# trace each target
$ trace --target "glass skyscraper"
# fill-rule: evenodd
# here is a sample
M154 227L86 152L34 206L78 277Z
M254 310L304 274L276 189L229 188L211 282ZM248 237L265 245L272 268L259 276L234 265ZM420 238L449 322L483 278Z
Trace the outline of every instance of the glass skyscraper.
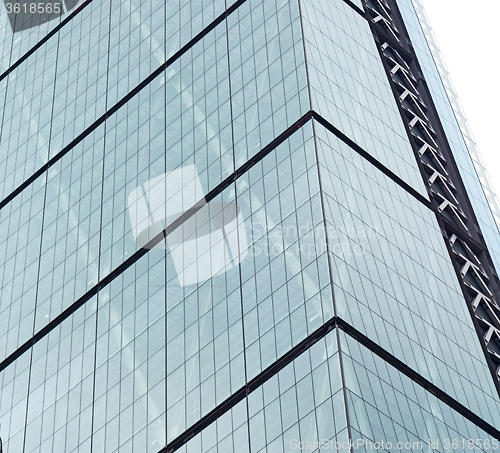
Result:
M495 452L500 450L500 238L493 199L478 169L473 147L436 61L419 0L97 0L37 3L33 13L30 4L5 1L0 13L0 367L0 449L3 453L60 452L181 452L188 453L326 451Z

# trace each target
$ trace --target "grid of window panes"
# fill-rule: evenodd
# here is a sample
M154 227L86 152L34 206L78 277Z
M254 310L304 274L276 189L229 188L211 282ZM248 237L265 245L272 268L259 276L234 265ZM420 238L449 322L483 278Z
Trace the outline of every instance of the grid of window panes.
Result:
M423 195L428 197L397 106L375 43L368 22L342 0L323 2L304 0L301 3L303 13L304 37L312 102L312 107L332 124Z
M422 451L453 452L493 452L498 443L486 433L410 380L387 363L341 331L334 330L257 389L195 437L179 450L184 453L237 451L242 452L275 452L302 451L318 452L322 451L349 452L349 438L356 446L355 451L400 451L417 453ZM351 424L348 428L347 415ZM336 337L340 338L340 348ZM341 391L345 384L346 392Z
M343 0L318 4L299 0L247 0L225 16L233 1L93 1L62 16L73 18L29 55L22 57L60 23L60 19L12 35L5 11L0 11L1 71L22 59L0 82L0 98L4 104L0 126L0 196L3 200L39 169L44 170L0 209L0 362L9 357L139 250L130 213L130 194L160 176L195 167L198 199L211 192L230 176L237 175L205 207L211 219L223 214L220 206L237 205L242 221L223 232L240 238L235 263L207 279L191 270L189 256L177 261L181 249L167 240L141 257L19 356L0 373L0 434L5 452L158 452L337 314L490 423L498 423L497 397L433 213L315 121L309 120L277 145L272 142L312 108L424 196L422 181L366 21ZM183 452L230 451L289 451L295 442L346 441L359 435L376 441L378 424L368 427L364 413L377 409L381 418L391 416L396 433L403 427L409 439L424 439L420 426L428 420L425 391L415 399L408 391L401 392L427 411L410 426L386 410L384 403L357 388L349 370L361 364L351 340L343 339L344 366L334 330L182 447ZM112 114L105 114L171 57L169 64ZM233 173L271 143L272 149L244 172ZM204 258L208 264L218 259L215 239ZM451 430L465 434L462 427L438 418ZM180 276L190 271L195 281L186 284ZM177 192L165 195L166 204L178 196ZM375 389L377 378L370 375L370 385Z
M331 253L335 301L338 315L369 336L385 349L475 412L493 424L500 423L498 396L492 380L471 319L433 213L320 125L315 127L327 227L327 236Z
M456 452L493 452L498 450L499 442L401 373L363 346L342 332L340 332L341 353L345 380L347 407L350 418L352 439L355 444L362 446L361 451L370 451L375 443L391 443L392 448L382 447L378 451L394 451L417 452L421 451Z
M299 356L279 372L250 394L247 398L206 428L178 451L185 453L203 452L212 453L227 451L242 452L278 452L299 451L300 443L318 444L320 442L328 447L348 442L348 433L344 394L342 390L342 377L337 338L337 332L333 331ZM329 450L346 453L350 449L341 447ZM301 451L319 451L317 447L306 449Z

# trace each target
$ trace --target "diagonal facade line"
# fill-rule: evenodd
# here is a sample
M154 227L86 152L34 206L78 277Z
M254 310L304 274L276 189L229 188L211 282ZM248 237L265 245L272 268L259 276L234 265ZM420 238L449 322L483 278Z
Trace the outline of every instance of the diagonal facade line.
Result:
M215 408L162 449L157 453L172 453L180 448L221 416L239 403L247 396L267 382L271 378L288 365L295 359L314 345L337 327L337 318L334 317L328 321L277 360L267 368Z
M19 66L25 61L41 47L52 37L57 34L60 30L91 3L94 1L92 0L87 0L78 7L78 8L73 11L62 21L55 27L45 36L39 41L30 49L25 53L14 63L0 75L0 82L11 73Z
M356 11L356 12L364 18L365 18L365 14L363 10L358 6L355 4L350 0L343 0L343 1Z
M201 209L204 205L212 200L216 197L224 190L272 151L312 118L311 112L308 112L279 136L275 139L252 158L212 190L201 200L194 205L175 220L153 238L142 248L137 251L118 266L66 309L0 363L0 372L4 370L18 358L53 330L100 291L108 285L146 254L155 246Z
M213 189L202 199L186 211L153 238L142 248L137 251L100 281L86 293L77 300L0 363L0 373L35 344L47 335L100 291L139 260L143 256L195 214L206 204L214 199L234 182L248 171L303 126L312 119L317 121L343 141L367 160L372 163L387 176L428 208L431 209L429 202L410 186L375 159L327 121L320 115L313 111L309 111L260 151Z
M368 152L362 148L338 129L320 115L313 111L313 117L318 122L366 160L374 166L424 205L431 210L432 207L431 202L420 193L376 159Z
M142 82L107 111L86 129L81 133L53 157L0 202L0 209L2 209L41 176L51 167L61 159L78 144L94 131L110 117L147 86L155 79L160 76L163 72L196 44L200 41L218 25L223 22L226 18L237 10L237 9L248 0L238 0L222 14L184 46L168 59Z
M194 437L243 400L247 396L267 382L271 378L336 328L338 328L388 363L400 372L454 410L494 438L500 440L500 431L481 418L405 364L340 317L335 316L320 327L245 385L239 389L224 401L162 449L157 453L172 453L178 450Z

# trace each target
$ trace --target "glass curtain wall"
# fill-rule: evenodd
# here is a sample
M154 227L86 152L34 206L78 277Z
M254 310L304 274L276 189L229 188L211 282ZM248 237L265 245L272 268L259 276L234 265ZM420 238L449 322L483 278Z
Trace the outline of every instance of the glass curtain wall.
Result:
M360 0L313 2L306 0L168 0L91 0L64 6L62 15L19 31L13 27L6 3L0 10L0 97L3 106L0 121L0 436L4 452L225 452L352 451L352 442L402 442L411 446L400 451L449 451L445 439L493 439L500 424L499 398L429 199L416 160ZM495 451L483 443L478 451Z

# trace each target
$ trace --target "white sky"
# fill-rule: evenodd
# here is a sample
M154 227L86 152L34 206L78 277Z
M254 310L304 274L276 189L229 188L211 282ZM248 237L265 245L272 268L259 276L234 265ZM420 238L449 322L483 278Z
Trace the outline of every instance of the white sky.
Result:
M433 31L473 134L497 195L500 198L500 142L499 138L500 124L500 0L483 0L476 2L469 0L422 0Z

